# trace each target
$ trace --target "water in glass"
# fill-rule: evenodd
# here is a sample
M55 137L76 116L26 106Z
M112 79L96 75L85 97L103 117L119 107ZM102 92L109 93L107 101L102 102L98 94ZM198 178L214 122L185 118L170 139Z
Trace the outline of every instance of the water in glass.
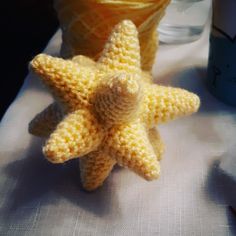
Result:
M194 41L200 38L202 32L206 23L210 12L211 0L172 0L170 4L167 9L166 13L164 17L160 23L160 25L158 29L159 33L159 38L161 42L170 43L182 43Z

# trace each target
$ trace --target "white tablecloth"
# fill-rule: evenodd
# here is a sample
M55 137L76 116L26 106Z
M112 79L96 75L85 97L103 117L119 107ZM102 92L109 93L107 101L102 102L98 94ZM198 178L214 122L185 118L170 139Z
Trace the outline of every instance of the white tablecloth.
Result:
M235 141L236 127L236 110L225 105L214 98L206 89L204 80L206 76L205 68L207 63L208 45L208 32L207 29L201 39L195 42L183 45L161 45L153 72L158 82L186 88L197 93L201 97L202 103L200 111L195 115L174 121L159 127L162 136L166 144L165 158L161 161L162 171L159 181L147 182L136 175L125 169L116 168L101 189L91 193L84 192L79 183L78 163L76 160L63 165L54 165L47 162L43 157L41 151L42 140L29 135L27 131L28 122L39 112L49 104L52 99L37 79L31 75L27 76L23 87L15 100L6 113L1 123L0 132L0 235L64 235L140 236L159 235L163 236L174 235L221 235L236 235L236 219L228 207L236 199L235 188L225 175L219 169L219 164L227 151L232 147ZM45 52L52 54L58 54L61 40L59 31L51 41Z

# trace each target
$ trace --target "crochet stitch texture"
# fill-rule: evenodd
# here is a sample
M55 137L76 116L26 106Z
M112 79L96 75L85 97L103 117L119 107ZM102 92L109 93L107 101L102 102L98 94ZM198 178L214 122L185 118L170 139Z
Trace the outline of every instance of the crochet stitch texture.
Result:
M31 63L31 69L43 80L57 100L33 119L29 125L29 133L48 138L42 152L51 163L62 163L71 159L80 157L80 170L83 187L87 190L93 190L102 185L116 163L121 166L128 168L147 180L152 180L158 178L160 171L159 161L164 149L164 145L154 125L166 122L185 115L189 115L197 111L200 103L198 96L183 89L160 86L153 84L151 74L141 69L140 49L137 29L131 21L125 19L114 28L102 54L97 62L83 56L76 56L71 61L42 54L35 57Z

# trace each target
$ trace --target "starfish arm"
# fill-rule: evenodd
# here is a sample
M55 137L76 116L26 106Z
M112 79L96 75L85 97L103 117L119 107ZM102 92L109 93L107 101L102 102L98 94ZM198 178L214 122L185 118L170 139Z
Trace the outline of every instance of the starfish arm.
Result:
M90 58L82 55L77 55L79 56L74 56L72 59L72 61L82 66L86 66L90 67L88 66L92 67L96 67L96 62Z
M183 89L154 85L144 84L144 96L141 102L140 117L143 122L146 123L147 127L151 128L155 125L160 123L164 123L170 120L173 120L179 117L189 115L197 111L200 105L200 100L198 96L194 94Z
M145 84L148 83L150 84L153 83L153 79L151 73L146 71L142 71L141 77L141 81L145 83Z
M40 54L34 58L30 65L32 70L38 75L49 88L57 99L68 108L78 109L87 103L87 98L91 90L96 86L97 82L94 78L94 74L92 69L81 66L74 62L70 60L66 60L58 58L43 54Z
M93 103L95 113L96 113L99 120L106 124L111 125L118 124L129 121L135 115L138 108L139 101L140 95L140 91L138 82L138 75L132 75L123 73L115 76L105 81L106 83L102 84L98 89L95 95L92 100L92 105Z
M150 142L152 145L155 153L158 160L161 160L162 158L163 152L164 154L165 147L164 143L161 138L159 133L156 128L153 128L148 131L148 135Z
M53 131L56 127L58 123L62 120L63 116L63 114L60 108L57 103L51 103L47 108L37 115L36 116L30 123L28 129L30 134L41 137L48 137Z
M98 61L102 64L108 66L110 69L123 71L134 72L140 71L141 62L140 53L140 49L138 37L138 32L135 26L130 20L125 20L115 26L108 41L105 46L104 50L101 55Z
M100 144L103 138L103 130L94 117L89 111L85 110L78 110L66 116L64 120L60 122L56 129L50 136L45 145L43 149L44 154L49 161L53 163L62 163L68 160L85 155L90 152L95 150Z
M136 122L111 129L107 139L108 147L111 156L115 156L114 157L119 165L126 167L130 169L142 177L147 180L151 180L155 179L159 177L160 169L159 163L157 159L154 151L152 146L149 141L148 135L144 126L140 123Z
M113 158L112 158L106 153L100 150L88 154L80 159L80 173L82 184L85 190L91 191L97 188L102 185L105 179L107 178L116 162Z

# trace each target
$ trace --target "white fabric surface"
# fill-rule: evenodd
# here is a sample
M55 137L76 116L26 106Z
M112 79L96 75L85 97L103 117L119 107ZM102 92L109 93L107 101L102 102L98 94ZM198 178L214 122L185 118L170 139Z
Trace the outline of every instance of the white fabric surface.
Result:
M161 45L158 55L157 62L154 67L154 77L160 82L186 88L197 93L201 97L202 103L200 111L195 115L174 121L159 127L162 136L166 144L166 152L161 162L162 172L159 181L147 182L129 171L124 169L116 168L102 188L92 193L87 193L82 190L79 184L78 162L76 160L64 165L54 165L49 163L42 157L41 150L42 140L31 136L27 133L28 122L39 112L50 103L52 99L37 79L30 75L26 78L25 83L19 94L6 113L1 123L0 132L0 235L92 235L113 236L186 235L236 235L236 220L228 207L235 199L233 183L219 169L220 160L225 158L225 153L232 148L235 141L236 127L236 110L221 103L208 93L204 83L208 49L208 30L200 40L186 45ZM49 54L57 54L60 46L60 32L54 36L46 50Z

